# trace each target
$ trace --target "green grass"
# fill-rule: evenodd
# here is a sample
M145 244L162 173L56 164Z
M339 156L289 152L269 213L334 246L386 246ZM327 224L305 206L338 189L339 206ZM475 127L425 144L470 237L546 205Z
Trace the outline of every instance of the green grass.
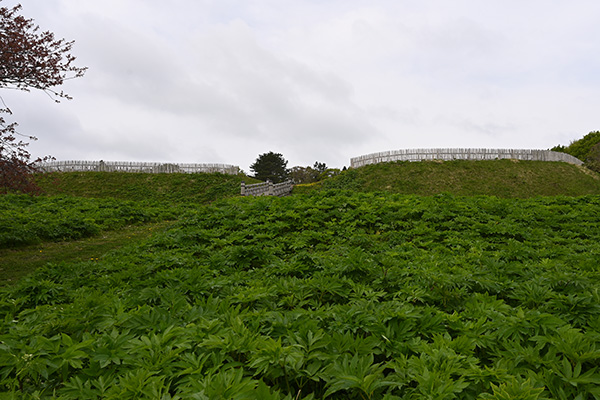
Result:
M295 193L300 193L323 189L342 189L367 192L372 191L380 191L403 194L414 194L427 196L443 193L466 196L489 195L506 198L525 198L539 196L555 196L559 195L580 196L591 194L600 194L600 175L582 167L560 162L523 161L509 160L471 161L458 160L443 162L430 161L420 162L394 162L371 165L346 171L317 185L302 185L295 188Z
M155 174L116 172L69 172L67 173L49 173L36 175L35 181L47 195L65 194L80 197L104 198L108 197L118 199L168 202L204 204L219 199L240 195L240 182L255 183L260 181L243 175L229 175L217 173L175 174Z
M15 284L21 279L49 263L70 263L91 260L101 260L105 254L137 241L148 238L156 232L160 232L173 223L168 221L139 225L127 226L115 231L103 232L99 235L79 240L52 242L46 242L28 246L9 249L0 249L0 286L6 286Z
M423 162L397 162L372 165L346 171L340 175L316 184L297 185L294 190L295 194L325 189L340 189L364 191L382 191L402 194L433 195L441 193L470 196L475 195L490 195L507 198L521 198L558 195L579 196L591 194L600 194L600 175L582 167L560 162L523 161L509 160L473 161L457 160L444 162L429 161ZM105 172L69 172L37 175L36 181L47 195L65 194L79 197L110 198L133 200L151 200L163 202L194 204L205 204L216 200L239 195L241 181L256 183L256 179L242 175L206 174L156 174Z
M73 240L96 235L103 231L116 230L128 225L139 224L175 219L183 212L185 207L157 202L138 201L111 199L85 198L62 195L56 196L0 195L0 248L14 247L48 241Z
M129 200L86 198L62 195L52 196L30 196L22 194L0 196L0 286L13 284L23 277L49 262L54 263L81 261L88 259L99 259L104 254L136 238L143 237L180 217L187 207L183 205L162 203L154 201L133 201Z

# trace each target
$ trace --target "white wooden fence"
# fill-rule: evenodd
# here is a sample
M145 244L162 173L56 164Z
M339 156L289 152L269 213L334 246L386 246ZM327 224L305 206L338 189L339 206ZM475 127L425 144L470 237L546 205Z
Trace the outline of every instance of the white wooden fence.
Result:
M146 162L130 162L108 161L48 161L39 164L40 169L45 172L63 172L86 171L117 172L165 173L214 173L216 172L225 174L236 175L239 173L239 167L225 164L182 164L168 163Z
M526 160L549 161L561 161L579 165L583 164L582 161L568 154L546 150L522 149L496 149L474 148L446 148L444 149L405 149L374 153L353 158L351 158L351 168L355 168L371 164L395 161L454 160L483 160L506 159Z
M289 180L281 183L275 184L269 181L260 183L247 185L243 181L241 184L241 196L282 196L289 195L293 188L293 181Z

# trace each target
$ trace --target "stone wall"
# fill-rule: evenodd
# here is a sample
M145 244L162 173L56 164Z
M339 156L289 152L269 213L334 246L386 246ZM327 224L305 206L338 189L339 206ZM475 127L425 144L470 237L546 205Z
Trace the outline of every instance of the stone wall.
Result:
M243 196L262 196L266 195L273 196L282 196L289 195L293 188L293 183L290 179L286 181L281 183L275 184L269 181L261 183L253 184L248 185L243 182L241 184L241 190L240 194Z

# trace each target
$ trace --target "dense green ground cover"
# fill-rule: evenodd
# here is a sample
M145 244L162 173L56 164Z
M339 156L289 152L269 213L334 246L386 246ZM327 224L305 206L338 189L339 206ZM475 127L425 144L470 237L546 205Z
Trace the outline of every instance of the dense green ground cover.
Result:
M30 274L37 269L44 266L48 263L75 262L89 260L101 259L105 254L132 243L146 239L172 225L174 221L161 221L154 223L147 223L124 226L116 230L104 231L92 236L75 240L57 241L45 241L29 245L0 249L0 286L6 286L13 285L22 278Z
M111 199L90 199L67 196L37 197L25 195L2 195L0 199L0 249L26 245L46 241L78 239L95 235L102 231L117 229L127 225L159 221L176 218L181 209L166 204L144 203Z
M0 290L0 390L6 398L115 399L215 399L220 398L253 399L453 399L545 399L600 398L600 272L600 196L521 199L441 196L425 197L373 193L321 192L312 195L283 198L237 198L189 211L176 226L146 242L107 255L99 261L48 265L14 287Z
M600 175L585 168L561 162L501 160L477 161L457 160L455 161L395 162L376 164L346 171L319 184L296 188L296 193L318 189L339 189L365 191L383 191L391 193L414 194L429 196L441 193L470 196L475 195L489 195L512 198L526 198L538 196L555 196L559 195L578 196L593 194L600 194Z

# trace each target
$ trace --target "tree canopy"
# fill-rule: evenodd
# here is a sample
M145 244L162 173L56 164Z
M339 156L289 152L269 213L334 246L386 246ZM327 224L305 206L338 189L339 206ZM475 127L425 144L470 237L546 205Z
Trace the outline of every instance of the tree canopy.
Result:
M57 102L61 99L71 99L68 94L57 89L66 80L83 76L87 68L74 66L75 57L70 53L74 42L56 38L51 31L42 31L33 21L20 15L21 5L11 7L0 7L0 88L27 91L33 89L42 90ZM30 180L30 173L35 170L35 163L42 159L31 160L31 155L27 150L28 140L36 140L35 136L21 134L17 130L18 123L8 121L0 114L0 191L5 193L12 190L33 191L35 187ZM13 113L0 96L0 113L10 115Z
M319 181L327 176L328 169L326 163L316 161L312 167L309 166L305 167L298 166L292 167L289 174L296 184L304 184L311 183Z
M284 159L283 154L278 153L270 152L259 155L255 162L249 167L254 173L254 178L264 181L269 180L274 183L278 183L287 179L289 175L287 168L288 161Z
M585 166L597 172L600 172L600 131L593 131L590 132L582 138L572 142L567 146L556 146L550 150L567 153L579 159L584 162Z
M53 33L49 31L41 32L39 26L35 25L32 19L28 19L18 14L22 7L18 5L12 8L0 7L0 88L11 88L28 91L32 89L42 90L58 98L70 98L66 93L53 89L63 84L65 80L83 76L87 68L74 66L75 57L70 54L74 41L67 41L63 39L56 39Z

